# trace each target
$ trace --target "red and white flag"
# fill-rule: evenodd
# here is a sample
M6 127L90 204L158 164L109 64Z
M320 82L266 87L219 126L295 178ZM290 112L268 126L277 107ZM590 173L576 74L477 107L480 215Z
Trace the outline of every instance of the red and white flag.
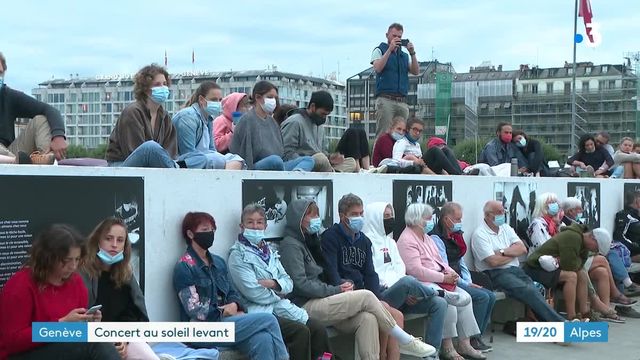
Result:
M580 0L580 4L579 9L578 16L582 17L584 21L586 34L590 42L594 44L594 40L592 32L592 27L591 25L593 16L591 7L590 0Z

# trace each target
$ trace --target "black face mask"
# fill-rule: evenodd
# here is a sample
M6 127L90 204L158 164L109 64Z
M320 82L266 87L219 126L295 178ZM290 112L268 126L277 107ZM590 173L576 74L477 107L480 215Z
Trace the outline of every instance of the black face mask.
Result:
M313 123L318 126L323 125L326 121L326 117L323 117L314 112L308 114Z
M211 247L214 241L214 235L215 235L214 231L209 231L211 232L198 232L194 233L194 236L193 241L194 241L202 248L206 250L207 249Z
M385 234L389 234L393 232L395 224L395 218L389 218L383 220Z

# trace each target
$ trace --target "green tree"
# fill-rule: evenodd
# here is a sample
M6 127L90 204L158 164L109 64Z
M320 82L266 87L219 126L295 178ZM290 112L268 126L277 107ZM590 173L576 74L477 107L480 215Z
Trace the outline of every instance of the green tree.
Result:
M475 139L467 139L455 145L453 149L455 155L458 160L464 161L470 164L476 164L482 150L484 146L491 138L485 138L483 139L478 139L478 141Z
M67 148L66 154L67 158L78 158L87 157L89 156L89 152L85 147L78 145L69 145Z
M89 150L89 157L99 159L105 159L108 144L101 144L97 148Z

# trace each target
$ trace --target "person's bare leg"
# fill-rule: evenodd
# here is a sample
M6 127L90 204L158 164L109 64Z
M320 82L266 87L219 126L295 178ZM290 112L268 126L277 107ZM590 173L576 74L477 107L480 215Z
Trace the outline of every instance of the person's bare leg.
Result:
M566 271L561 271L560 273L559 282L563 284L563 293L565 300L565 305L568 319L572 319L576 317L576 309L575 311L576 299L577 276L576 272Z
M17 163L16 157L4 155L0 155L0 164L12 164Z
M592 309L601 313L605 313L609 311L610 307L609 308L609 304L605 304L599 297L595 292L594 294L590 295L590 301L591 307Z
M360 158L361 165L363 169L367 170L369 169L371 165L370 161L370 157L368 156L366 156L361 159Z
M599 267L593 268L589 271L589 275L596 288L596 292L603 303L608 304L610 300L611 292L611 288L609 282L607 271L603 267Z
M624 163L620 166L623 166L624 169L623 176L624 179L631 179L635 178L633 171L633 164L628 162L626 163Z
M578 306L581 316L581 317L589 313L588 294L588 275L585 270L580 270L577 274L577 282L576 293Z
M636 179L640 178L640 163L633 163L632 165L633 175L632 173L632 178L636 178ZM626 167L625 169L625 176L626 174Z
M396 360L400 360L400 354L398 341L387 333L380 332L380 347L381 359ZM385 302L382 303L392 316L400 328L403 328L404 324L404 317L402 313L398 310L392 307Z

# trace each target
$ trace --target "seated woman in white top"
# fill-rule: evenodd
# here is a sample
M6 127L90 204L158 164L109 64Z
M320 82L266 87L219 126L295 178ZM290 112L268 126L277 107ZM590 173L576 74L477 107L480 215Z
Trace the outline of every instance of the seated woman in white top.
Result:
M421 139L424 128L424 123L421 119L413 118L407 122L407 130L404 137L396 141L393 147L392 157L394 164L402 167L406 167L416 165L422 167L422 174L434 174L434 172L429 169L422 158L422 150L419 141Z

